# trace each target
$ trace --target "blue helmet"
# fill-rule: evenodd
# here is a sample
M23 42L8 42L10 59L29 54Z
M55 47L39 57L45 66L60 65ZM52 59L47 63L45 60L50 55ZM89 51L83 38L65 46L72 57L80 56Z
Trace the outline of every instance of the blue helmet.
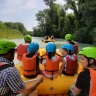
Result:
M46 51L49 52L56 52L56 46L53 42L49 42L46 46Z
M39 48L39 44L35 42L32 42L32 44L31 42L27 48L27 52L30 53L36 53L37 52Z
M74 50L74 46L71 44L65 44L61 47L64 49L67 49L69 51L70 49L73 54Z

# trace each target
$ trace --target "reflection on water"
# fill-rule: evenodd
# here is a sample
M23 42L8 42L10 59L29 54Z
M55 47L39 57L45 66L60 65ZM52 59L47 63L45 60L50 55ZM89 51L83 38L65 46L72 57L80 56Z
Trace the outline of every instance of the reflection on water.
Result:
M44 37L32 37L32 42L37 42L39 44L40 48L45 48L47 43L42 42L43 38ZM68 43L63 39L56 39L56 42L55 43L58 49L61 48L62 45L66 43ZM18 45L22 43L24 43L24 42L23 38L19 39L12 39L12 41L16 42L17 46ZM80 43L77 42L79 46L79 50L84 47L90 46L94 46L92 45ZM14 62L17 63L18 62L16 58L16 55L15 58Z

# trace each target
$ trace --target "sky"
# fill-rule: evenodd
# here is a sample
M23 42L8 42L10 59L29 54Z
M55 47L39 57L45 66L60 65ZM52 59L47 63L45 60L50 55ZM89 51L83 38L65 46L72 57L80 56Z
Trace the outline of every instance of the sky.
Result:
M44 0L0 0L0 21L7 22L19 22L23 23L25 27L28 31L32 31L32 27L35 27L38 23L36 20L36 12L37 14L39 10L43 10L43 9L47 8L47 7L43 1ZM64 0L57 0L56 3L60 4L64 4L65 3Z

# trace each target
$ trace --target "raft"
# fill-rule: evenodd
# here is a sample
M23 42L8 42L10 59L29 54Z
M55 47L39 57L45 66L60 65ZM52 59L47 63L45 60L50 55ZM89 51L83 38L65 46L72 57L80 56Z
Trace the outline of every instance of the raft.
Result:
M50 79L43 76L44 78L44 79L43 83L40 84L37 88L37 89L39 96L68 96L68 92L71 85L74 84L75 80L78 75L78 72L79 74L82 69L81 64L78 60L78 66L79 64L77 73L73 76L66 76L62 74L61 76L58 75L57 77L53 78L53 80ZM16 64L16 66L15 67L19 70L21 77L24 81L31 80L25 77L24 76L22 72L23 71L21 66L19 65L21 64ZM44 53L45 55L46 50L44 48L39 50L40 52L41 57ZM40 70L44 70L44 66L42 64L38 64L40 65ZM30 84L31 83L31 84L35 82L27 82L26 84ZM35 78L30 78L33 79ZM58 53L58 50L57 51Z
M57 42L53 39L54 40L49 39L47 40L41 40L45 43L52 42Z

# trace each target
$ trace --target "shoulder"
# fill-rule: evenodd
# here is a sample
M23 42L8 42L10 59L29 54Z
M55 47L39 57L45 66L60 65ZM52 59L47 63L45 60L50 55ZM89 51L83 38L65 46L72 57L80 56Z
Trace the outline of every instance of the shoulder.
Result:
M10 67L4 70L7 74L8 75L12 74L15 75L20 75L19 71L14 67Z
M20 74L18 70L14 67L9 67L7 68L3 70L2 70L0 74L4 77L2 78L7 78L12 77L10 78L16 77L20 77Z
M83 79L90 78L90 73L89 69L84 68L84 70L83 71L79 73L78 78L79 79Z
M90 73L89 69L84 68L82 72L79 73L82 75L90 74Z

